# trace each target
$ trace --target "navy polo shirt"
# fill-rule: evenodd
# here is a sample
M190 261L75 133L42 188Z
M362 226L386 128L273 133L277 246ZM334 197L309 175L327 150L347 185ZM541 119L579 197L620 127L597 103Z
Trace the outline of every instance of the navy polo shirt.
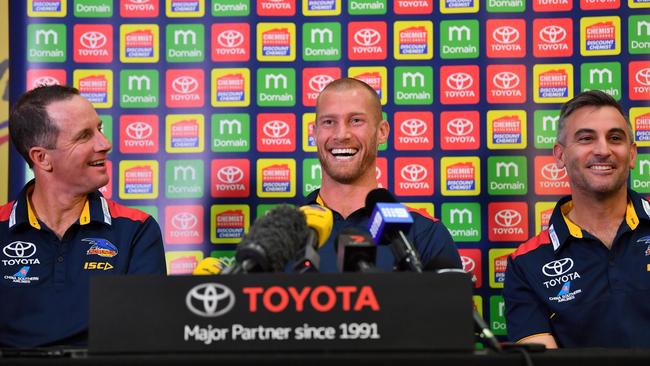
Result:
M571 196L566 197L558 202L551 217L549 228L519 247L508 259L503 293L505 301L508 336L513 342L539 334L552 334L560 347L650 347L650 203L629 189L626 214L619 227L610 250L598 239L571 222L566 216L572 206Z
M92 276L123 274L166 274L163 242L159 226L153 218L143 212L125 207L103 197L99 191L90 194L78 222L72 225L65 233L61 240L43 223L38 220L29 203L27 195L32 186L31 181L18 196L18 200L0 207L0 346L28 347L58 344L73 345L84 345L87 341L89 290L89 281Z
M421 262L425 264L439 256L445 258L445 263L455 264L457 268L462 268L459 254L450 234L444 225L436 219L426 217L419 213L411 210L411 214L414 220L413 224L406 235L408 240L415 246L420 255ZM332 210L334 221L332 231L326 243L319 249L320 261L320 272L337 272L335 247L338 234L341 230L348 227L367 228L368 221L372 212L368 212L365 208L357 210L344 219L341 214ZM395 260L389 245L382 245L377 248L376 266L386 271L392 271L395 265ZM307 196L305 204L317 204L325 206L318 194L318 189Z

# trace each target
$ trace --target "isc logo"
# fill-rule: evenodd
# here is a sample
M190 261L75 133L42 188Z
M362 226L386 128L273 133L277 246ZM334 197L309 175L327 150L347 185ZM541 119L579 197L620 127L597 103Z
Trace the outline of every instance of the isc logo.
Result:
M101 270L105 271L110 270L114 268L115 267L108 262L85 262L84 265L84 269L87 270Z

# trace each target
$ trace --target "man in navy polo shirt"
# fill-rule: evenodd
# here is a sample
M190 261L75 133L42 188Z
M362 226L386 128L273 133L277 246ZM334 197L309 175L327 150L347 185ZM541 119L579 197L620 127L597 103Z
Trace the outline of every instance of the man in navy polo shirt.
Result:
M0 207L0 346L23 347L58 345L83 345L87 342L89 282L91 276L117 274L165 274L164 248L159 226L153 218L142 212L127 208L104 198L98 189L108 184L109 178L106 161L111 145L101 131L102 123L92 105L73 88L59 85L36 88L23 95L12 110L9 121L10 136L15 147L33 170L35 178L26 185L15 201Z
M600 91L587 91L572 99L561 108L557 140L553 152L558 168L566 168L572 195L559 200L554 210L548 228L522 245L509 257L503 293L506 305L506 319L509 338L514 341L544 343L547 348L568 347L650 347L650 309L650 203L626 186L630 170L635 167L637 149L631 129L619 104L610 96Z
M306 199L307 203L315 203L331 208L334 216L334 226L327 243L318 250L321 258L320 270L324 272L336 271L335 240L340 230L347 227L366 228L371 213L365 209L365 199L369 192L378 187L376 172L376 161L378 146L387 141L390 127L387 121L382 119L380 99L376 92L364 82L350 78L345 78L334 81L326 86L319 96L317 102L314 135L316 141L318 156L322 169L322 179L321 188L311 193ZM458 252L448 231L440 221L412 211L414 223L406 234L409 241L417 248L423 265L440 256L440 262L453 267L462 268ZM387 271L392 270L395 263L390 248L386 246L379 246L377 254L377 267Z

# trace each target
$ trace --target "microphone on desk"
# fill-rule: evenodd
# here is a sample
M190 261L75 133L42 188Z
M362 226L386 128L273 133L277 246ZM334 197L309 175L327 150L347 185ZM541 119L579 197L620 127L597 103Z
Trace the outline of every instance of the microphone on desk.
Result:
M192 275L216 275L220 274L223 268L223 264L218 258L212 257L208 257L200 261L194 269Z
M476 330L477 330L480 338L485 340L488 347L496 351L502 351L502 348L498 340L489 327L483 318L472 305L472 314ZM427 263L424 267L425 270L434 272L438 274L453 273L458 273L469 274L472 282L475 282L475 278L469 273L460 268L457 268L453 262L441 257L435 257Z
M375 267L376 259L377 247L368 231L365 229L353 227L349 227L344 229L338 234L334 248L337 254L337 269L341 272L381 272Z
M368 212L372 212L368 224L368 228L374 242L378 245L389 243L393 253L399 270L403 270L407 269L411 271L421 273L422 271L422 265L419 256L412 243L409 242L404 232L408 230L413 223L413 219L405 206L397 202L388 190L382 188L378 188L373 190L366 196L365 207Z
M227 268L221 273L228 274L266 272L276 272L283 271L287 263L292 260L305 241L309 233L304 214L294 207L287 205L280 205L268 211L264 216L257 218L238 246L235 256L236 264Z
M331 210L321 205L313 204L302 206L299 209L305 216L306 223L309 228L309 233L303 247L298 253L294 266L294 272L302 273L311 272L319 272L320 258L318 251L327 241L331 233L333 225L333 215Z

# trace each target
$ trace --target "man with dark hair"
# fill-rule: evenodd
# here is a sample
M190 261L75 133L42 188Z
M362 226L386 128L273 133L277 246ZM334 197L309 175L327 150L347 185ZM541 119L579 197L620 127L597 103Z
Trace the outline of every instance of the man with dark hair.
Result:
M159 226L153 218L142 212L122 206L104 198L98 190L110 181L105 161L112 146L101 131L102 123L92 105L74 88L56 85L36 88L24 94L12 109L9 120L9 131L13 144L32 169L35 178L25 186L15 201L0 207L0 269L3 279L0 286L0 346L25 347L56 345L84 345L87 341L89 289L89 278L96 275L149 273L165 275L164 250Z
M610 96L600 91L588 91L576 96L562 107L558 130L558 138L553 151L557 166L566 169L572 194L559 200L553 212L548 229L521 245L509 258L506 271L504 293L508 334L512 341L542 343L549 348L568 347L650 347L648 332L650 325L650 203L627 187L629 172L635 165L637 150L630 126L617 102Z
M334 217L334 227L328 241L319 251L321 258L321 271L331 272L336 270L335 240L339 231L347 227L366 227L371 213L365 209L365 199L369 192L378 187L376 172L376 159L379 145L387 141L390 128L388 122L382 118L380 99L375 90L362 81L350 78L345 78L334 81L326 86L317 99L315 128L314 133L319 159L322 169L322 179L321 188L311 193L306 199L308 204L319 204L332 209ZM461 264L459 254L447 229L438 220L424 216L418 212L411 212L415 222L407 234L408 240L416 246L423 264L428 262L440 256L442 263L460 268ZM390 248L386 246L379 246L377 254L377 266L387 271L392 270L395 264Z

